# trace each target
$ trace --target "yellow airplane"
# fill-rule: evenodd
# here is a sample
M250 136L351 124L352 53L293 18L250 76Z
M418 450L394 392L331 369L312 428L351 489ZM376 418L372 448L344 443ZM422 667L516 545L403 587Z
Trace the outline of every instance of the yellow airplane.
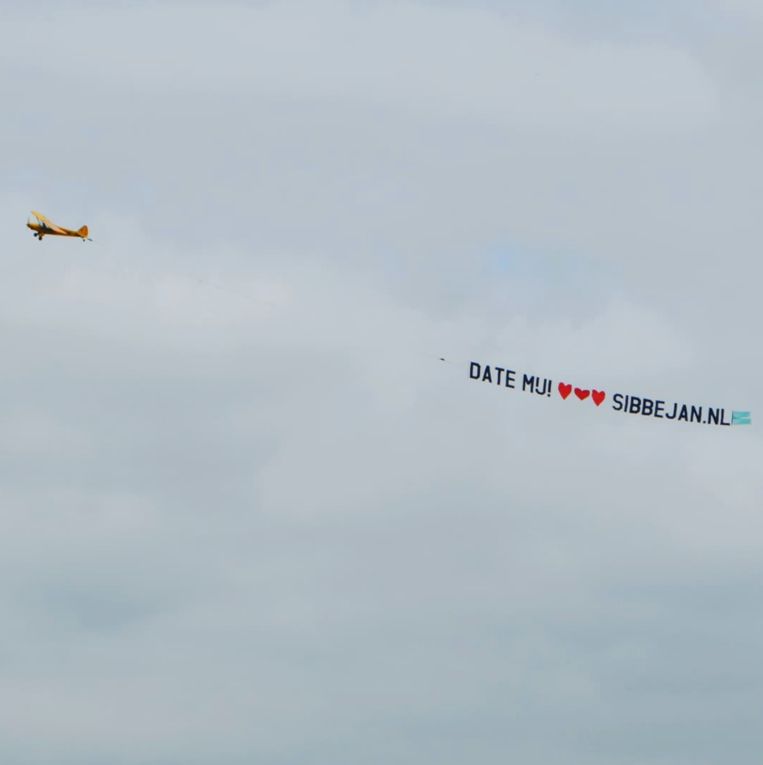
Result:
M32 215L34 219L30 218L27 222L27 227L34 231L34 236L41 241L45 235L74 237L78 237L84 240L93 241L88 236L88 227L85 225L77 230L66 229L55 224L39 212L32 211Z

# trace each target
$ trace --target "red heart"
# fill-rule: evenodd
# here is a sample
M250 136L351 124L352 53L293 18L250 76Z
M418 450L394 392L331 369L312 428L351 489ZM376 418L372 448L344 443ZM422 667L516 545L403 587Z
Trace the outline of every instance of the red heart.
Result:
M592 399L596 406L600 406L607 394L603 391L599 391L594 388L592 394Z
M586 399L590 395L590 391L586 389L581 389L576 387L574 390L575 395L582 401Z
M569 396L572 390L572 384L567 384L560 382L558 386L558 390L561 397L565 399Z

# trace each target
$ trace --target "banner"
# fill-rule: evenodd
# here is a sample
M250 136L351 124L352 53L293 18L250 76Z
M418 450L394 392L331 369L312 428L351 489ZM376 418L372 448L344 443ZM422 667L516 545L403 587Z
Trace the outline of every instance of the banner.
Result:
M675 400L655 398L618 392L611 393L591 387L583 387L567 381L555 382L552 378L520 372L512 369L471 361L469 365L469 379L496 385L507 389L549 398L556 395L563 400L597 409L603 407L618 413L647 417L655 419L715 426L751 425L751 415L750 411L734 410L727 408L683 403Z

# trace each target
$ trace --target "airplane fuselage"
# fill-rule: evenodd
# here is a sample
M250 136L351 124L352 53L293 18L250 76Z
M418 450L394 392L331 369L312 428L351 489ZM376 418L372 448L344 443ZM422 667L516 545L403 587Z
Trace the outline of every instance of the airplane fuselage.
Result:
M84 241L88 237L81 232L63 228L55 229L49 227L42 223L33 223L27 222L26 226L34 232L34 236L41 241L44 236L56 236L75 237L80 238Z

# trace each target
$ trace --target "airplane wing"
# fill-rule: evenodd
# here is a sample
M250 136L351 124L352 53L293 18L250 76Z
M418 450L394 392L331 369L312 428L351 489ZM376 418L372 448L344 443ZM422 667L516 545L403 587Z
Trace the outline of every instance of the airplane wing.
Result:
M32 215L37 219L40 224L49 229L56 232L63 234L67 232L62 228L58 226L51 221L45 216L38 212L33 210Z

